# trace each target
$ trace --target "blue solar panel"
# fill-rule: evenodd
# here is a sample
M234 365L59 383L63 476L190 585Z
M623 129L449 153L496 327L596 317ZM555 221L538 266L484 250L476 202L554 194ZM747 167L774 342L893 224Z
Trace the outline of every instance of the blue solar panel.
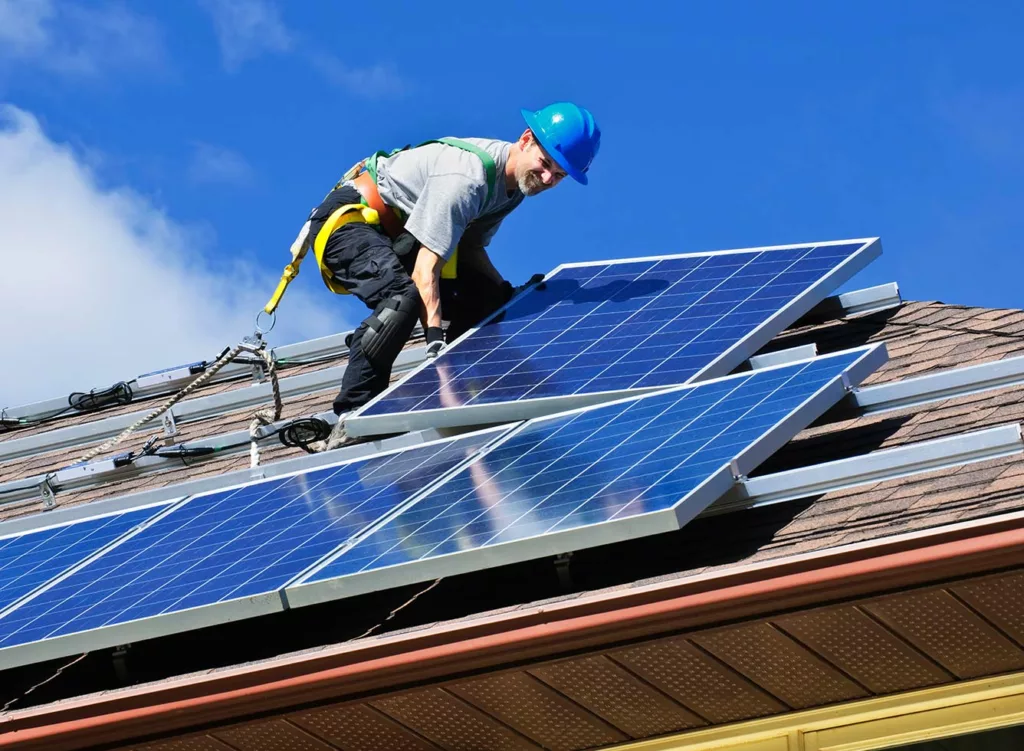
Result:
M501 433L491 431L352 461L348 463L194 497L158 521L38 596L27 601L0 620L0 648L234 599L273 592L423 489Z
M139 524L151 518L170 504L153 506L75 522L0 538L0 612L24 596L83 561Z
M557 533L585 529L590 538L577 537L576 548L609 542L613 523L650 518L634 527L646 534L680 527L733 484L732 468L744 475L844 395L843 376L855 384L885 361L884 348L871 347L643 396L527 423L410 507L306 579L315 582L476 551L488 551L491 566L503 561L501 548L512 542L547 538L550 548ZM427 577L452 571L435 567Z
M770 249L696 254L655 259L570 266L556 270L543 285L516 299L504 312L458 341L440 357L422 367L346 420L353 435L422 426L415 416L396 422L395 415L447 410L450 424L472 424L474 411L452 407L477 407L680 384L726 374L881 252L876 240Z

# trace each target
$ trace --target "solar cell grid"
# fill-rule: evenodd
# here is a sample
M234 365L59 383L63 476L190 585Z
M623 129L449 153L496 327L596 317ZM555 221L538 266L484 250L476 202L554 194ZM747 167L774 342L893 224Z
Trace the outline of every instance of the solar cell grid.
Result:
M31 592L78 564L133 528L166 508L168 503L95 518L0 538L0 612Z
M877 242L858 240L844 243L690 255L626 262L560 267L543 285L518 298L499 316L461 339L442 356L418 370L346 421L354 434L375 431L394 422L389 416L466 407L475 408L551 398L661 387L726 373L878 253ZM465 410L450 418L457 421L471 414Z
M309 576L306 581L317 582L532 539L546 538L560 532L587 528L598 545L603 539L600 529L609 523L671 511L671 529L682 525L732 484L731 461L745 473L843 395L842 375L857 366L854 377L861 378L884 361L884 349L868 348L726 378L531 422L503 440L408 509Z
M0 646L9 646L235 599L274 592L327 554L391 512L502 432L491 431L356 460L344 464L194 497L143 531L0 619Z

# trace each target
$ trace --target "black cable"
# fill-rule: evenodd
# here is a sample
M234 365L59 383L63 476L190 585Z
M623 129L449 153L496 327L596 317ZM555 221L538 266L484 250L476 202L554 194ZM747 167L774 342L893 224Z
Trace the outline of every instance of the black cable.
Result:
M30 419L7 418L0 411L0 434L24 428L38 426L71 414L96 411L112 406L128 404L136 399L130 382L119 382L108 388L86 392L75 392L69 396L69 406L46 415ZM278 367L284 368L318 364L347 357L348 352L341 351L308 358L280 358L277 362ZM211 364L218 361L231 348L226 348L211 361L204 361L191 366L193 374L202 373ZM240 364L266 366L265 361L260 358L238 357L234 361ZM139 401L158 398L160 394L150 394L139 397ZM410 337L410 343L424 340L421 333Z
M0 418L0 433L41 425L71 414L95 412L113 406L119 406L131 403L133 394L130 383L121 381L105 389L95 389L88 392L73 392L68 398L69 406L43 416L31 419L14 419L4 417Z
M14 420L6 418L0 418L0 433L11 431L23 426L22 422L18 420Z
M0 419L0 432L6 432L28 427L32 427L52 421L61 417L76 412L73 408L69 406L52 413L33 419L4 418Z
M181 444L173 446L158 448L150 454L162 458L188 458L206 456L214 453L220 449L211 446L191 447Z
M73 392L68 398L69 408L84 412L92 412L112 406L129 404L133 397L133 391L127 382L121 381L105 389L94 389L88 392Z
M308 453L316 453L311 447L312 443L325 440L330 436L332 426L327 422L319 418L298 418L283 426L277 431L280 443L289 448L301 448Z

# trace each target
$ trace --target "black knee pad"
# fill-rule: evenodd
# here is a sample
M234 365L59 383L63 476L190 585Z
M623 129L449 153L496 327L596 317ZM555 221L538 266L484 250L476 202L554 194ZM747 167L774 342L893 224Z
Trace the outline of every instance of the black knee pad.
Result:
M374 312L366 321L367 327L361 339L361 348L368 361L376 368L389 368L407 341L418 319L420 300L418 295L413 289L411 293L391 296L378 305Z

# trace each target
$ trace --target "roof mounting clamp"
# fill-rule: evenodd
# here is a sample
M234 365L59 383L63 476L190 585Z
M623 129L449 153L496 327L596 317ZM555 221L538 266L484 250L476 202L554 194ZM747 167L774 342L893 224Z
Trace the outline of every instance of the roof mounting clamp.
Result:
M266 362L263 358L255 357L251 364L251 373L253 384L261 384L267 381L268 373L268 366ZM272 348L269 352L269 355L276 366L277 358ZM255 346L250 351L255 354L263 347Z
M49 510L56 507L55 489L53 487L50 483L51 476L48 476L44 478L39 487L44 510Z
M735 458L730 461L730 471L735 482L745 482L748 477L741 472L738 465L738 462ZM846 377L844 372L844 379Z
M123 645L117 645L111 654L112 665L116 676L121 685L129 685L131 681L126 660L131 644L125 644Z
M164 414L161 421L162 423L164 435L163 439L164 445L169 446L174 443L174 439L178 434L175 417L172 410L168 409Z
M560 554L555 556L553 560L560 586L563 591L569 592L574 590L575 588L570 569L570 564L573 553L571 552Z

